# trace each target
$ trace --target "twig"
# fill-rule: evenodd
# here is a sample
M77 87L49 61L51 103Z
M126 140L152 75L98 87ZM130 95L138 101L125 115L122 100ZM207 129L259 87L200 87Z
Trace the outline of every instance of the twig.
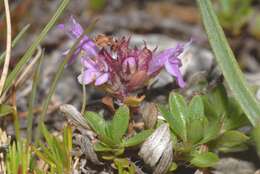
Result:
M6 53L5 60L5 61L3 70L0 81L0 96L1 96L5 82L8 72L10 60L11 54L11 23L10 12L8 0L4 0L4 3L6 15L7 32Z

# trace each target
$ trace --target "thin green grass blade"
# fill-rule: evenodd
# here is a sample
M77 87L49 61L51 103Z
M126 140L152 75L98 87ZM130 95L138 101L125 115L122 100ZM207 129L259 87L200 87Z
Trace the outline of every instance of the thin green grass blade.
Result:
M260 122L260 106L252 93L249 88L241 70L228 43L223 31L214 12L212 4L210 0L197 0L202 17L203 22L208 36L209 41L216 58L218 64L226 80L229 87L233 93L236 99L254 127Z
M4 91L6 91L11 87L13 82L16 78L18 74L24 66L32 56L36 49L45 37L50 29L52 28L68 4L70 0L62 0L61 4L60 5L53 16L52 17L48 24L45 27L39 35L34 41L31 46L22 57L15 67L13 71L9 74L6 80L4 87Z
M22 28L22 29L17 35L12 42L11 48L12 46L12 48L16 46L16 44L20 41L22 37L26 32L29 28L30 26L30 24L27 24L26 26ZM4 61L4 58L6 53L5 50L0 56L0 64L1 66Z
M29 101L28 113L27 120L27 141L30 145L32 138L32 133L33 115L33 109L35 102L37 91L37 87L39 83L41 68L42 61L43 61L44 54L43 52L39 60L38 61L35 71L36 71L33 77L33 81L32 88Z

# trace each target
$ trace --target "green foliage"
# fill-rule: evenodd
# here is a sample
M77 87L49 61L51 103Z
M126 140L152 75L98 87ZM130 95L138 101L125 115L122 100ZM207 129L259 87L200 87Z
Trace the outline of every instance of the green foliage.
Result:
M169 97L169 108L163 105L158 106L159 110L167 122L168 122L172 132L173 147L177 156L173 158L177 160L179 159L188 161L193 165L201 168L214 166L218 160L217 154L212 153L216 151L229 152L244 150L247 146L248 137L245 134L233 129L239 128L248 122L238 122L237 119L241 121L240 117L246 118L245 116L232 98L227 96L224 86L220 85L214 90L203 96L194 96L188 104L181 95L172 92ZM200 150L206 147L206 150Z
M210 167L215 165L218 161L219 160L217 155L211 152L203 152L201 153L196 153L192 159L191 159L190 163L195 166L202 168Z
M231 131L227 131L222 134L212 142L211 141L212 146L220 151L225 152L233 152L241 150L245 150L247 147L245 143L249 140L249 137L248 137L244 134L238 131L233 130Z
M14 110L12 106L5 104L0 104L0 117L2 117L10 114L13 113Z
M218 17L220 22L224 29L225 29L231 32L235 35L240 34L242 27L245 26L249 19L250 15L251 15L253 10L251 6L251 4L252 0L219 0L217 6L218 4L217 13Z
M137 145L143 142L147 137L151 135L152 131L153 130L145 130L129 138L124 137L125 134L128 128L129 120L130 119L129 114L129 110L127 106L121 106L116 112L111 121L105 121L99 114L92 112L87 112L85 113L85 117L88 123L93 130L98 134L99 138L99 142L95 144L95 146L94 147L96 151L101 152L106 152L106 154L102 156L105 159L111 160L112 159L116 156L122 155L124 153L124 149L127 147L132 147Z
M253 130L251 134L252 140L254 141L256 148L258 156L260 157L260 125L257 125Z
M72 172L72 154L71 156L72 148L72 130L70 126L66 126L64 129L64 133L63 134L62 139L53 135L50 133L48 131L44 125L41 126L42 133L47 143L46 146L43 142L39 142L40 149L37 148L33 146L33 150L37 156L47 164L49 165L49 167L50 173L65 174L73 173Z
M125 158L115 158L114 161L115 166L118 171L118 174L134 174L136 173L135 166L132 162Z
M209 120L217 121L221 116L222 120L223 126L222 124L223 129L227 130L231 130L239 128L248 124L249 122L241 108L238 104L233 97L228 97L228 95L226 92L225 87L221 84L215 88L203 97L203 101L205 106L205 114Z
M228 44L227 40L221 27L219 23L216 15L214 11L210 0L196 0L199 6L203 21L209 40L211 46L215 55L217 62L224 76L228 86L231 90L234 95L234 97L237 101L243 110L250 121L255 127L260 121L260 109L259 104L256 100L255 96L252 93L251 89L249 88L241 70L240 69L238 64L231 49Z
M6 162L7 172L9 174L18 174L18 173L22 174L26 174L30 172L34 171L35 167L34 160L35 160L32 156L32 151L30 147L31 146L28 146L27 142L23 140L15 142L9 147L7 154Z

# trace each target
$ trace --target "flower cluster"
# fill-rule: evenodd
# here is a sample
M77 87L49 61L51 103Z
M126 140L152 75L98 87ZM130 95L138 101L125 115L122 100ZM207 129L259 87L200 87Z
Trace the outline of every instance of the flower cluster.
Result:
M108 92L122 100L130 95L130 93L145 86L149 80L156 76L163 68L177 80L178 84L181 88L185 86L185 84L180 71L181 61L179 57L184 51L187 45L188 44L178 44L175 48L171 48L157 53L156 50L151 50L144 44L143 48L138 48L136 47L132 48L129 46L130 38L126 38L115 39L100 34L94 41L87 36L84 36L80 43L78 48L75 52L72 61L79 56L84 70L78 77L79 82L86 85L91 84L102 87ZM83 32L83 28L76 21L72 16L68 22L68 23L59 25L59 27L67 33L71 39L77 40Z

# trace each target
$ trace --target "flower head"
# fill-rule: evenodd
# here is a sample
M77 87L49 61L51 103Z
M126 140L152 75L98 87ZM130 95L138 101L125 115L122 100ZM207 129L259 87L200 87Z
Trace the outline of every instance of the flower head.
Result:
M178 44L175 48L171 48L158 53L147 48L146 43L142 48L134 47L133 48L129 46L130 38L126 38L114 39L100 34L94 41L87 36L84 36L74 54L74 58L80 55L81 61L84 71L79 75L78 80L81 84L93 84L96 86L102 86L108 92L116 96L122 100L132 92L145 86L150 79L155 77L164 67L168 73L175 77L180 87L184 87L185 83L179 69L182 65L179 56L183 53L187 46L187 44ZM68 34L71 39L77 39L83 32L82 28L72 16L68 23L58 26Z

